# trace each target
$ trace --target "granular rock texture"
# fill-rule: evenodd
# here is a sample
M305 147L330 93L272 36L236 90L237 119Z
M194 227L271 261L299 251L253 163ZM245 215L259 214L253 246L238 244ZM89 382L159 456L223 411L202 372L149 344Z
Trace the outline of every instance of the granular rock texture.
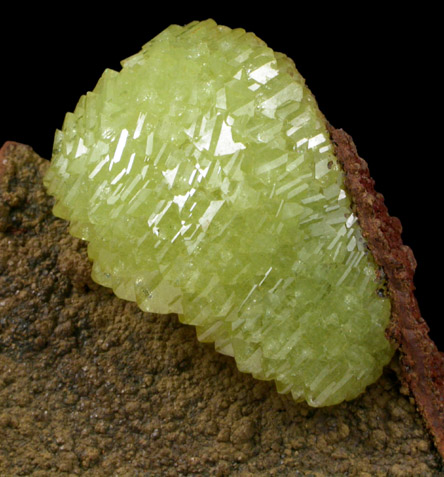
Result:
M278 394L273 385L239 373L233 360L215 352L212 346L197 342L193 328L180 324L174 315L163 316L141 312L135 304L120 300L108 290L92 283L85 244L67 234L67 223L52 216L52 201L45 194L41 180L48 164L26 146L8 143L3 147L0 165L0 475L63 475L238 476L285 475L428 476L443 475L442 463L406 389L398 381L396 360L379 381L357 399L332 407L315 409Z

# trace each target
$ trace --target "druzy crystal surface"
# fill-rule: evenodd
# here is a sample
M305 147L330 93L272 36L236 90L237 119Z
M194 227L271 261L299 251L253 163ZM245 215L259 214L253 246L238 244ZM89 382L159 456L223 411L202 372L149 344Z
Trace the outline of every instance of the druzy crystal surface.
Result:
M378 293L377 267L365 246L321 112L290 58L273 51L252 33L220 26L211 20L182 26L172 25L145 45L139 53L123 61L121 72L106 70L93 91L82 96L73 114L68 113L61 131L57 131L52 162L44 183L56 200L54 214L70 221L70 233L88 241L88 253L93 262L93 280L112 289L119 297L137 302L144 311L178 314L183 323L195 325L200 341L214 342L217 350L234 357L240 370L262 379L275 381L279 392L290 392L294 398L316 406L331 405L356 396L377 379L393 352L383 333L390 319L390 300Z

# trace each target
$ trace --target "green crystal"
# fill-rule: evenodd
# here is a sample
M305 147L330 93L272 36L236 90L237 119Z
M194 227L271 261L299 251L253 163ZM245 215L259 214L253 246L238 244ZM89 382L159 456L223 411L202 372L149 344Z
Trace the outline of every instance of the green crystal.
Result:
M54 214L70 221L70 233L88 241L88 253L93 262L93 279L127 300L136 301L143 310L158 313L177 313L183 323L195 325L200 341L214 342L217 350L234 357L239 369L261 379L275 381L279 392L290 392L296 401L305 399L312 406L330 405L355 397L378 378L394 352L384 334L390 318L390 301L376 292L382 283L376 277L377 267L362 238L322 114L290 58L273 51L252 33L217 25L212 19L183 26L172 25L145 45L139 53L123 61L121 72L106 70L93 91L82 96L73 114L67 113L62 130L56 132L53 160L44 181L49 193L56 198Z

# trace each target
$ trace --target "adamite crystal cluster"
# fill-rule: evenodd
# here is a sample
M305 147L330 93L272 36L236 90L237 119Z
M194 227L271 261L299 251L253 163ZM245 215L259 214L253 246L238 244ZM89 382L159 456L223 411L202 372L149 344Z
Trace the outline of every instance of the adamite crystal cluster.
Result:
M121 72L106 70L94 90L81 98L73 114L67 113L62 131L57 131L52 162L44 181L49 193L57 198L53 213L71 222L70 233L88 241L88 253L93 262L93 280L112 289L119 297L137 302L143 310L159 313L178 313L181 321L195 326L200 341L214 342L217 351L234 356L239 369L261 379L275 381L279 392L290 392L296 401L305 399L311 406L324 406L354 398L379 377L394 352L383 334L390 317L390 301L378 293L377 267L363 240L321 112L290 58L273 51L252 33L220 26L209 20L181 27L172 25L145 45L139 53L123 61Z

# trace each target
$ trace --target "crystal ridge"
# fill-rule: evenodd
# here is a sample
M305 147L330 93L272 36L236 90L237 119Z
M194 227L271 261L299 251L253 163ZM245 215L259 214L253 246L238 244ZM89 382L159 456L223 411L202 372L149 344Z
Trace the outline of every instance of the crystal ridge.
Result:
M70 221L70 233L87 241L95 281L114 290L118 297L136 302L143 310L158 313L177 313L182 322L195 326L199 340L214 343L218 351L235 357L239 369L260 379L275 380L279 392L287 393L314 406L325 406L354 398L379 377L394 352L384 334L390 318L390 300L378 292L383 285L377 277L377 267L364 242L323 117L305 82L289 58L272 50L252 33L217 25L212 19L183 26L172 25L148 43L137 54L123 61L120 73L106 69L94 90L81 97L75 111L66 115L62 130L56 132L53 157L44 182L49 194L56 196L54 214Z

